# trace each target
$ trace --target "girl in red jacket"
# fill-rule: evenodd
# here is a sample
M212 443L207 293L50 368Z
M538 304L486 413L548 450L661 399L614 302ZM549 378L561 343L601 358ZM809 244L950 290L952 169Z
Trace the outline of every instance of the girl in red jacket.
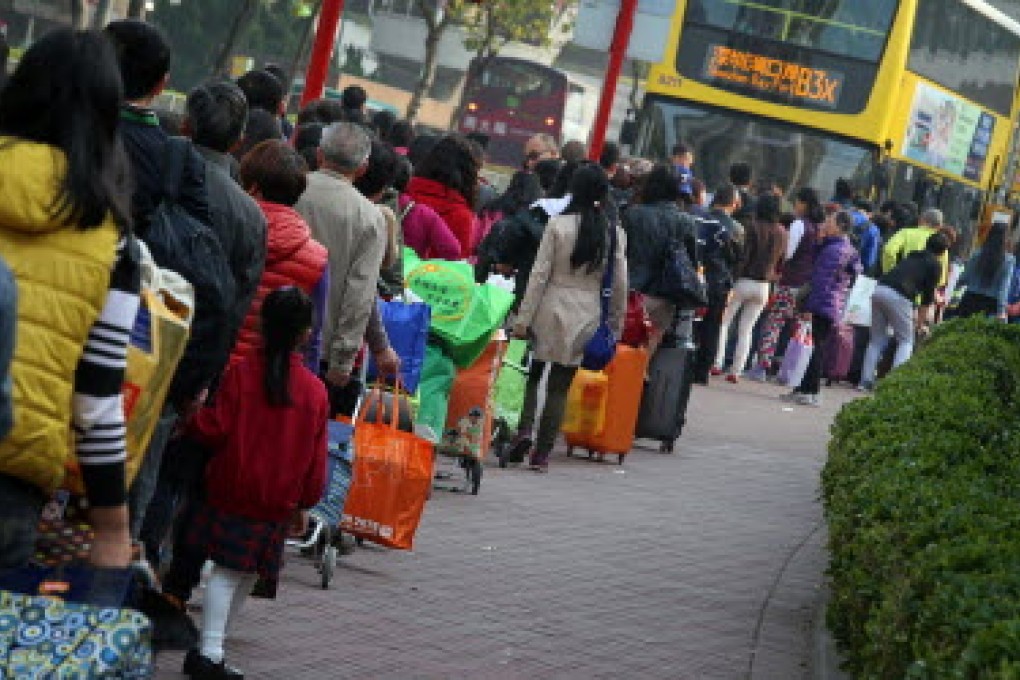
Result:
M328 398L322 383L304 365L299 350L310 336L313 320L313 305L307 294L292 285L272 291L261 304L262 348L228 369L213 405L201 410L190 424L191 433L214 452L206 472L206 498L188 532L188 547L205 553L215 565L204 596L201 648L188 653L183 670L192 678L215 679L244 677L223 663L223 651L226 628L259 577L275 593L286 536L303 534L307 523L307 511L320 500L326 481Z

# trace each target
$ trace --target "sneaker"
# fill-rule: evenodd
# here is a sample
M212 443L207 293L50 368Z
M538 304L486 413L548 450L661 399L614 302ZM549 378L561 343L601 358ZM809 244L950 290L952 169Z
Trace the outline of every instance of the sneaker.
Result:
M865 393L869 393L873 392L875 388L874 383L863 381L855 388L860 392Z
M797 402L802 395L797 389L779 396L781 400L787 402Z
M817 394L798 394L795 403L802 406L815 407L819 407L821 404L820 396Z
M543 454L533 450L529 458L529 468L534 471L543 473L548 471L550 454L547 452Z
M726 376L726 382L733 384L738 384L739 382L739 377L734 374L730 374Z
M745 377L755 382L764 383L768 382L768 373L764 366L758 366L745 373Z
M712 367L710 370L710 375L714 377L718 377L723 375L724 373L723 369L718 367Z

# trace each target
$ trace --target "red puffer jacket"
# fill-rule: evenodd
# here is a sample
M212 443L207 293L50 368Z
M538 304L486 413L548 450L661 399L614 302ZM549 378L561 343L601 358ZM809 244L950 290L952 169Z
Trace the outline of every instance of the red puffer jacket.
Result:
M230 357L230 365L234 365L259 346L259 330L261 305L266 296L277 288L293 285L309 295L322 277L328 262L328 253L326 248L312 238L310 229L304 219L292 208L280 204L258 201L259 205L268 221L266 265L251 306L239 331L237 341Z
M461 246L461 256L466 258L474 255L475 235L477 224L477 217L465 197L458 192L436 181L419 177L413 177L408 185L406 193L416 202L429 206L444 219Z

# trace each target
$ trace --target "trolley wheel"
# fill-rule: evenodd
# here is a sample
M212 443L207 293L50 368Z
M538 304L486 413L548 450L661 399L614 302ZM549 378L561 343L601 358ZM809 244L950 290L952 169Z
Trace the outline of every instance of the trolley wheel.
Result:
M568 457L572 457L574 452L574 447L570 445L567 449L566 456Z
M478 495L483 475L483 466L480 460L474 459L469 471L469 478L471 485L471 495Z
M588 452L588 457L589 459L593 459L595 456L595 451L591 449L589 449Z
M321 586L323 590L328 589L331 579L336 567L337 559L337 550L333 545L328 545L323 552L321 559Z
M355 538L356 545L359 547L363 547L364 545L364 538L359 536Z
M625 454L618 454L618 463L619 465L623 465L625 457Z
M660 448L660 453L668 454L672 454L674 451L674 446L675 442L671 440L672 441L662 441Z

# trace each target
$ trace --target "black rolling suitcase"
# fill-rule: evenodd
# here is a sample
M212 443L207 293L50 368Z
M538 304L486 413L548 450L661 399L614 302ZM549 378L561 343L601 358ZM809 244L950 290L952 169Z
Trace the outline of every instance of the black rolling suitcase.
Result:
M644 388L635 437L660 441L662 453L671 453L674 449L675 442L680 436L686 420L686 412L692 389L696 356L696 349L692 341L692 317L683 314L673 332L667 334L650 363L647 381Z

